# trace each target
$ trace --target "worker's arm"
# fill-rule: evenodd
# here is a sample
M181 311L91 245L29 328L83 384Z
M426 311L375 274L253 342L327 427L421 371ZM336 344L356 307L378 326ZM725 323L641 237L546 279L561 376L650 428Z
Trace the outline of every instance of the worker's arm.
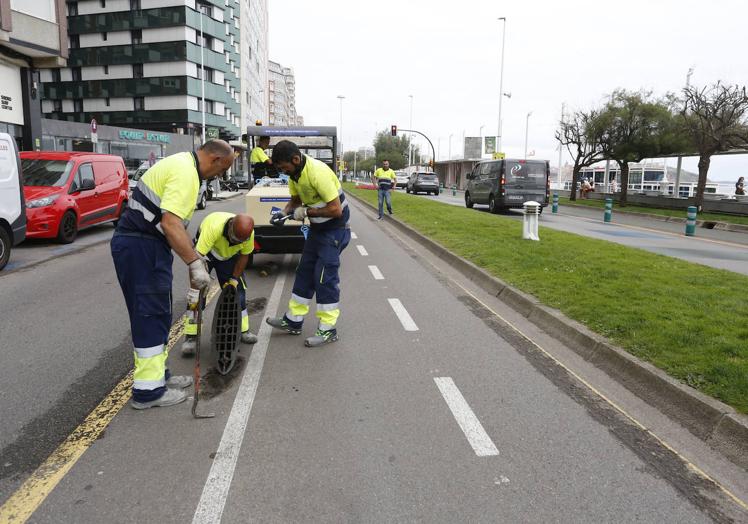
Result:
M307 210L307 217L321 217L340 218L343 213L339 197L337 197L325 205L327 206L320 208L315 208L309 207Z
M283 215L287 215L291 213L298 207L302 205L302 201L298 195L293 195L290 200L286 205L283 211Z
M170 246L185 263L189 264L200 257L196 252L184 226L181 218L171 212L162 211L161 226L168 242Z
M234 269L232 276L235 279L239 280L243 274L245 270L249 260L249 255L242 254L238 258L235 264Z

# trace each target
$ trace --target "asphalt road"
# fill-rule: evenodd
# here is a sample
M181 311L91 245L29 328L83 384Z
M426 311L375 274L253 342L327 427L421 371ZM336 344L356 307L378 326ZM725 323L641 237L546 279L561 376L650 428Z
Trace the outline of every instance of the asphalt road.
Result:
M433 272L415 254L353 204L353 241L343 254L341 341L317 350L304 349L302 337L272 333L261 325L264 315L284 312L292 282L296 257L256 257L268 276L250 270L251 330L260 332L258 345L243 350L243 362L230 382L207 381L211 400L201 401L201 410L216 412L214 420L192 420L188 404L140 412L125 407L32 516L32 522L222 522L666 522L728 522L741 512L639 426L626 419L564 371L539 357L513 329L494 318L483 305ZM83 405L98 402L131 365L127 325L106 244L81 253L0 278L3 295L12 297L0 314L3 346L10 349L1 370L3 418L13 429L2 428L4 472L0 489L3 501L29 472L31 465L84 413ZM176 353L170 359L173 371L188 374L192 363ZM176 263L175 298L181 295L186 272ZM314 332L315 322L312 316L304 327L304 337ZM219 207L238 211L242 205L235 199ZM180 313L184 301L176 301L175 314Z
M544 210L539 223L541 227L546 227L626 245L712 267L748 275L748 234L744 233L697 228L695 237L684 236L685 225L614 213L612 223L603 223L603 210L594 208L589 209L560 205L558 214L552 214L549 207ZM452 196L451 191L444 191L438 196L418 195L421 197L460 207L464 207L464 193L458 192L456 196ZM518 220L522 220L521 213L508 212L503 215ZM475 205L474 209L479 212L488 212L488 206ZM540 236L542 242L542 230Z

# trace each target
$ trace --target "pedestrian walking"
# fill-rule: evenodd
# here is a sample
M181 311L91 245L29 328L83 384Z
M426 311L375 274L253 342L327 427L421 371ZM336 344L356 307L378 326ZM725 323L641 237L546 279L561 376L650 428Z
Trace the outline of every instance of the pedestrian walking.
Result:
M310 220L310 228L297 269L291 296L285 316L269 318L265 321L274 328L295 335L301 334L304 317L308 313L312 299L316 296L318 325L315 335L307 338L304 343L308 347L316 347L339 340L336 326L340 313L339 269L341 252L347 247L351 237L348 223L350 214L349 206L337 176L325 163L301 153L297 145L284 139L273 147L272 160L274 165L289 176L289 190L291 199L282 211L275 214L270 222L276 223L291 213L296 221Z
M199 228L195 241L197 253L206 260L209 272L214 270L222 288L230 285L237 289L240 299L240 306L242 310L241 331L241 342L247 344L257 343L257 337L249 331L249 319L246 303L246 283L244 277L244 272L254 248L254 221L249 214L235 214L227 212L214 212L204 218ZM188 304L184 325L185 339L182 345L182 356L191 356L195 354L198 328L196 321L196 310L190 309Z
M383 167L376 170L374 176L378 191L378 219L382 220L383 214L383 203L386 202L387 209L390 215L393 215L391 197L391 193L396 183L396 175L394 170L390 169L389 160L385 159L383 161Z
M741 176L736 183L735 194L737 196L745 195L744 181L744 177Z
M194 249L186 229L193 214L202 180L209 180L225 173L231 166L235 158L233 148L223 140L211 140L202 145L197 152L186 152L172 155L159 161L140 178L118 223L111 242L111 252L116 272L128 309L134 353L134 368L131 406L136 409L173 405L183 401L188 397L182 389L192 385L192 376L171 376L166 364L168 355L166 345L172 321L172 248L189 268L189 284L191 289L198 291L207 287L210 279L206 265L202 258Z

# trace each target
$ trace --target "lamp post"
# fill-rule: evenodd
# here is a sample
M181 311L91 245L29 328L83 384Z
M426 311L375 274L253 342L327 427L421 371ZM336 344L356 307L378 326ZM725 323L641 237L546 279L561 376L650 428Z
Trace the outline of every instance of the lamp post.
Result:
M453 134L451 134L449 135L448 148L448 156L447 161L451 160L451 142Z
M205 78L204 55L204 48L205 42L203 30L203 10L198 6L198 11L200 19L200 47L201 69L201 105L202 121L201 144L205 144L206 132L206 124L205 101Z
M484 149L483 138L482 130L485 126L486 125L481 125L479 129L480 145L480 157L478 158L483 158L483 153Z
M677 160L676 170L676 174L674 184L672 198L680 198L680 183L682 168L682 158L680 155ZM694 67L690 67L687 73L686 84L685 86L687 90L690 86L690 79L694 71ZM667 168L665 168L665 177L667 177ZM643 174L642 177L643 180Z
M408 166L410 167L413 162L413 154L412 139L413 135L411 134L409 138L409 147ZM413 120L413 95L411 94L407 96L409 96L410 100L410 112L409 129L413 129L412 118Z
M503 22L502 29L502 43L501 50L500 73L499 99L498 118L497 148L498 153L502 151L501 147L502 139L502 112L503 90L504 53L506 28L506 17L501 17L497 19Z
M343 99L346 97L342 95L338 95L337 97L340 103L340 120L339 145L338 143L340 153L339 154L341 161L344 153L343 146ZM339 178L342 178L342 163L338 161L338 172Z
M526 127L525 140L524 155L524 159L527 159L528 140L529 132L529 119L532 114L532 111L531 111L527 113L526 120Z

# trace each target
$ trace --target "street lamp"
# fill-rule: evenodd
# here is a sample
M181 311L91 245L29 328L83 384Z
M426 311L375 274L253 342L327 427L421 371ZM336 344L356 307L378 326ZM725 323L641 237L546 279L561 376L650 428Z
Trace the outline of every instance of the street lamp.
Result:
M485 126L486 125L481 125L479 129L480 145L480 157L478 158L482 158L483 156L484 147L483 144L483 137L482 130Z
M448 149L448 156L447 161L451 160L451 142L453 134L450 134L449 136Z
M525 140L524 155L524 159L527 159L528 140L529 128L529 119L532 114L532 111L531 111L527 113L526 120L526 127Z
M503 85L504 57L506 26L506 17L501 17L497 19L503 22L502 29L502 38L500 70L499 103L498 120L497 149L498 153L502 151L501 147L502 137L502 123L501 119L502 117ZM507 96L510 97L511 93Z
M412 166L413 160L413 153L412 140L413 136L411 132L409 139L409 148L408 167ZM413 95L411 94L407 96L409 96L410 100L410 112L409 129L413 129L412 118L413 120Z
M200 20L200 55L201 65L200 63L201 71L201 96L202 130L201 144L205 144L206 132L205 91L205 78L204 55L205 40L203 30L203 13L202 8L198 7L198 11Z
M690 87L690 78L692 75L694 71L694 67L690 67L687 73L686 88Z
M342 95L338 95L337 97L340 103L340 122L339 143L338 145L340 153L340 159L342 159L344 154L343 147L343 99L346 97ZM342 164L338 161L338 172L339 178L342 178Z

